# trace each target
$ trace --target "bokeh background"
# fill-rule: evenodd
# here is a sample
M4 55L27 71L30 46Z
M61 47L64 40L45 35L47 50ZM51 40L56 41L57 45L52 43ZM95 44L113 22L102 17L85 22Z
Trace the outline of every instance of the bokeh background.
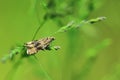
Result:
M9 53L12 47L18 44L22 44L31 40L38 26L43 22L45 23L41 28L36 37L38 39L43 37L47 37L51 34L55 32L61 27L65 25L69 22L73 20L81 21L90 19L95 18L101 16L106 16L107 18L106 20L90 25L84 25L78 29L69 31L64 33L59 33L53 36L57 39L52 44L61 46L61 49L57 51L40 51L36 56L38 59L38 63L26 58L19 63L20 59L16 56L14 61L12 62L8 60L5 64L0 63L0 80L120 80L120 43L120 22L119 24L120 19L119 16L120 12L119 8L120 8L120 0L0 0L0 46L0 58ZM14 63L18 62L18 64Z

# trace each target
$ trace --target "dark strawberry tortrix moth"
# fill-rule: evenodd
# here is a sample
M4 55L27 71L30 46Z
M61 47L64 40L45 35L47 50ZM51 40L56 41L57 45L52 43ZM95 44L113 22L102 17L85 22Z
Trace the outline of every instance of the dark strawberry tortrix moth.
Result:
M34 54L41 50L47 50L50 44L54 39L55 41L55 38L53 37L46 37L48 38L44 38L37 40L31 41L26 43L25 46L27 49L27 54L30 55Z

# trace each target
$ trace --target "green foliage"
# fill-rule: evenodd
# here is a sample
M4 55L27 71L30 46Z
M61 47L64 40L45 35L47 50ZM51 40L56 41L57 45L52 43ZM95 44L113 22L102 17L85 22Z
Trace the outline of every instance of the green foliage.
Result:
M61 27L57 32L54 33L57 34L55 33L65 32L69 30L78 28L85 25L86 24L92 24L103 20L107 18L105 17L99 17L95 19L91 19L86 21L84 20L78 23L79 22L72 21L65 26Z
M11 60L16 56L14 55L20 54L23 49L24 49L26 48L22 45L19 45L17 46L13 49L11 50L9 54L8 54L0 60L4 63L5 62L7 61L5 60L11 59Z
M111 40L110 39L106 39L104 40L93 48L92 48L88 50L87 50L86 54L88 57L89 58L93 58L97 57L98 54L96 53L98 53L103 49L110 45L111 44Z
M62 75L62 79L60 80L86 80L86 78L94 65L101 50L102 50L110 45L111 43L110 39L106 39L101 42L92 48L86 50L84 56L85 54L87 59L86 62L83 64L82 65L81 70L78 70L78 72L74 74L73 72L74 68L73 67L75 62L77 61L78 57L82 55L82 45L80 45L79 50L79 52L76 52L77 44L78 46L79 42L82 44L82 42L79 41L80 40L75 38L77 37L77 38L81 37L80 32L75 32L80 28L86 26L86 24L93 24L102 21L106 19L106 17L100 17L93 19L88 19L88 18L92 11L93 11L100 5L95 5L100 1L96 0L53 0L33 0L35 1L31 1L30 13L35 13L38 23L38 27L35 32L33 36L32 41L34 41L40 30L46 23L50 25L49 20L52 20L59 28L58 30L47 36L45 37L49 37L57 35L58 33L67 32L68 44L66 52L66 54L64 54L64 58L62 64L61 62L62 69L59 65ZM6 62L9 58L12 62L14 58L18 56L16 55L19 54L20 58L15 60L19 60L14 62L13 61L13 66L12 68L6 77L7 77L6 80L14 80L15 75L24 61L24 64L26 59L30 65L29 67L33 67L33 74L38 76L39 79L43 80L57 80L56 78L54 79L53 78L59 72L55 71L55 74L52 70L52 68L55 68L52 65L54 63L49 63L50 59L47 64L51 64L50 65L46 67L52 66L52 67L49 68L50 73L43 67L41 62L43 62L38 59L39 54L27 55L27 50L25 44L21 44L19 45L15 45L17 46L13 48L9 54L8 54L1 59L2 62ZM51 50L51 52L54 52L54 50L57 50L61 48L58 46L49 45L48 47L41 51L47 51ZM52 62L55 61L58 63L55 58L54 56ZM64 46L63 46L61 50L64 49ZM48 29L44 30L46 32L47 30ZM54 73L54 75L50 74L53 73ZM82 39L82 38L80 39L81 41Z
M79 23L77 23L73 22L73 21L69 23L65 26L61 27L59 30L54 33L55 34L68 31L69 30L78 28L85 25L86 24L92 23L92 24L97 22L100 21L104 20L106 18L104 17L98 17L100 18L92 19L91 19L87 21L83 21ZM16 46L13 50L12 49L10 53L1 59L2 61L3 62L4 62L8 59L13 59L13 58L16 54L20 54L22 50L25 50L26 52L26 49L24 45L18 46L20 45ZM45 50L58 50L59 48L59 46L50 46ZM41 26L39 26L36 32L34 37L32 38L34 39L38 32ZM24 54L26 54L25 52ZM52 35L53 35L53 34L52 33ZM22 55L23 55L23 54L22 53Z

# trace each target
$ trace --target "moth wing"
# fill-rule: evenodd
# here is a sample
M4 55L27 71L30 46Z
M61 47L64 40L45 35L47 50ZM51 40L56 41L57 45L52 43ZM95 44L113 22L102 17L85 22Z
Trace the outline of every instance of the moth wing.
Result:
M37 48L30 48L32 49L27 49L27 54L30 55L34 54L38 52L36 49Z

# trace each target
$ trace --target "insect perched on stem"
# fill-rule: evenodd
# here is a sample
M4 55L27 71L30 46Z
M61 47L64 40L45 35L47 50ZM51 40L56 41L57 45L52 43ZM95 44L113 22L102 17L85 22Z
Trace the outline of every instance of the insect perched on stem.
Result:
M50 46L51 42L55 40L55 38L53 37L48 37L37 40L34 40L38 32L45 22L44 20L41 25L39 25L33 37L32 41L26 43L21 45L17 45L13 50L11 50L10 54L8 54L1 59L2 62L4 62L8 59L13 59L14 55L18 54L19 53L25 53L26 54L27 52L27 55L33 55L39 51L42 50L57 50L61 48L58 46ZM56 33L66 32L67 31L75 28L75 29L86 24L92 23L91 24L107 19L105 18L107 17L97 17L99 18L92 19L85 21L87 20L84 20L79 23L77 23L73 21L69 23L65 26L61 27L59 30L52 34L53 35L58 34Z
M53 37L46 37L48 38L44 38L37 40L31 41L26 43L25 46L27 49L27 54L30 55L34 54L41 50L50 50L50 43L56 39ZM59 47L55 46L54 48L55 50L59 49Z

